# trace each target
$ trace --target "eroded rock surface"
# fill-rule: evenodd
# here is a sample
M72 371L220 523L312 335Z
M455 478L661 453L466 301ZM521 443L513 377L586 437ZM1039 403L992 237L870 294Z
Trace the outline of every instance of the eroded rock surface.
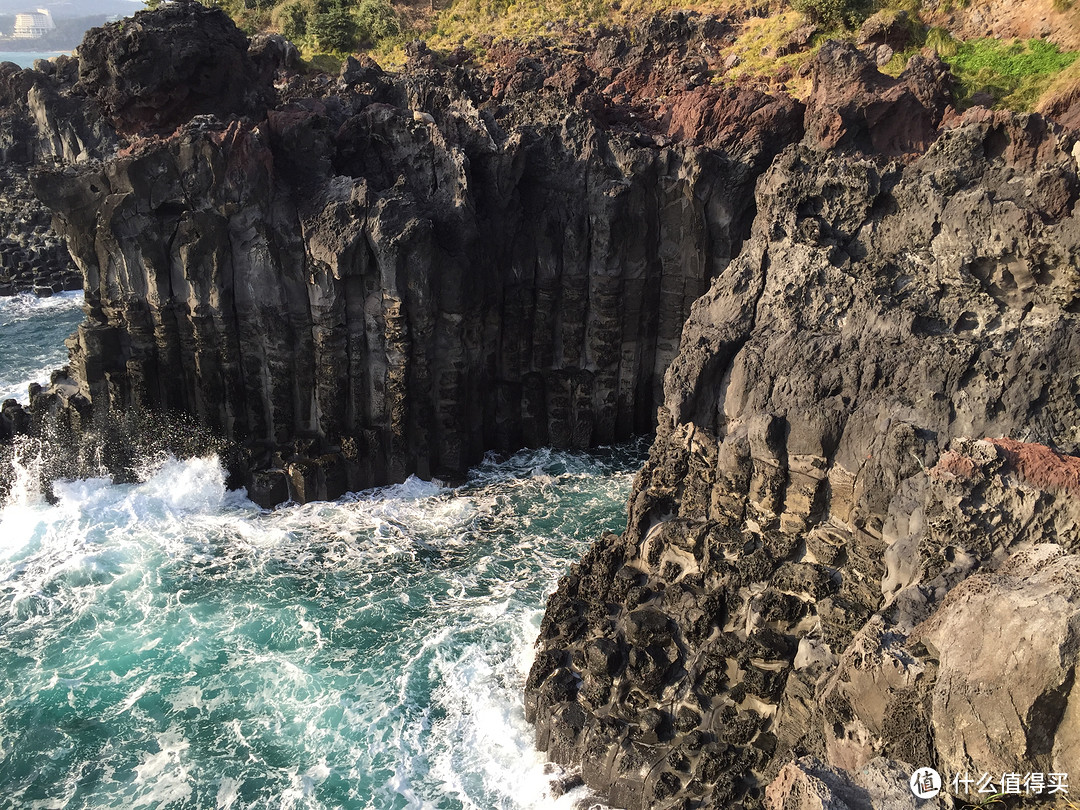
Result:
M1071 572L1079 549L1076 462L1030 442L1076 453L1078 388L1077 177L1069 142L1029 119L986 114L958 120L908 165L820 150L813 142L786 150L757 185L759 214L750 241L694 307L667 379L657 438L631 497L627 532L599 540L550 599L525 695L540 745L557 761L580 764L584 777L620 807L760 807L764 788L795 757L810 756L854 774L877 756L948 771L1065 769L1076 738L1068 702L1077 656L1073 613L1080 597ZM854 806L838 792L806 788L793 806ZM995 645L1017 659L1017 667L991 664L986 656ZM1002 624L966 648L981 622ZM1009 740L993 757L989 740Z
M914 810L928 805L914 796L909 790L908 779L914 768L908 764L878 757L853 773L829 766L814 758L807 756L786 764L765 792L765 807L769 810L877 810L882 807L891 810Z
M59 291L81 289L82 280L61 239L51 228L51 212L33 195L28 178L29 167L38 161L85 159L89 151L108 138L108 127L95 115L88 119L78 111L82 102L72 94L77 64L71 57L61 56L52 61L38 60L39 70L22 70L12 63L0 63L0 240L0 296L26 292L47 296Z
M0 72L16 113L0 122L0 143L57 161L34 178L86 279L87 319L71 342L71 366L25 410L5 403L0 441L50 416L74 431L107 415L179 412L241 446L248 491L265 504L327 497L412 474L455 477L484 450L544 444L577 448L651 429L661 401L656 443L632 493L627 532L600 539L551 597L525 699L541 747L621 808L854 806L889 795L889 781L909 764L1066 770L1075 743L1076 461L1080 369L1075 140L1042 117L949 107L949 78L940 62L919 56L894 80L849 45L822 47L809 103L708 82L716 44L731 36L730 20L681 13L649 22L644 39L610 31L569 44L493 45L491 71L410 43L408 73L394 77L366 58L348 61L338 79L292 73L287 43L243 40L218 13L184 1L93 34L80 58L44 72ZM1035 640L1011 632L990 639L1022 664L988 691L975 688L982 664L958 646L972 619L1008 623L1024 610L1048 631ZM216 52L234 75L211 73ZM1017 717L999 721L1006 700Z

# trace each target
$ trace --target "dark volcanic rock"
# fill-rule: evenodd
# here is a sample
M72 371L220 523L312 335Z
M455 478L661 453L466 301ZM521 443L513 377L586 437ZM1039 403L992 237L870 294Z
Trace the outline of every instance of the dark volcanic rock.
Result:
M286 100L258 120L265 69L251 64L246 43L218 14L184 2L93 32L80 52L80 82L120 130L150 132L95 166L38 172L35 190L52 209L86 280L88 318L74 342L70 366L83 394L99 410L121 412L134 408L185 413L246 447L252 468L273 471L250 490L271 502L287 480L293 497L311 500L418 474L457 477L487 449L542 445L585 447L651 430L663 380L691 305L737 253L754 213L752 185L777 150L801 137L802 108L791 100L741 92L722 111L686 113L676 132L636 124L628 110L598 92L606 82L574 52L538 48L494 76L455 64L444 68L434 54L414 45L414 68L404 77L390 77L369 60L350 60L337 82L278 77ZM681 62L650 80L675 87L686 72ZM670 38L710 26L676 16ZM658 58L654 46L631 53L638 67ZM752 131L742 140L734 118L749 115Z
M51 215L47 208L34 196L22 166L0 166L0 295L11 295L38 290L47 295L66 290L77 290L82 288L82 276L73 263L60 237L50 229Z
M991 116L950 129L908 166L794 146L780 156L757 186L759 212L750 241L694 307L666 381L657 439L633 491L626 534L599 541L552 595L540 634L540 656L560 663L527 687L526 706L543 748L553 719L581 707L580 730L548 752L559 761L581 764L587 782L630 808L663 806L660 794L704 801L706 807L759 806L762 789L788 760L806 753L855 773L876 756L973 770L1000 738L1009 743L989 761L1005 770L1065 769L1077 736L1064 713L1075 663L1073 569L1080 543L1075 478L1080 462L1025 443L960 442L961 437L1009 436L1075 453L1080 366L1076 163L1050 131L1029 119ZM612 675L606 693L590 692L581 654L603 642L623 651L629 665ZM1045 735L1025 741L1019 725L999 726L1013 699L1025 718L1046 708ZM981 621L1006 628L979 645L982 665L960 649ZM990 663L989 646L1015 652L1016 668ZM657 727L653 710L682 721ZM1018 629L1028 615L1045 633ZM999 572L960 587L974 571ZM1037 617L1020 604L1047 604ZM1029 551L1050 542L1054 552Z
M953 697L987 717L1011 699L1046 732L1009 724L1000 767L1068 770L1073 680L1076 525L1076 465L1056 452L1077 452L1079 183L1070 139L1041 117L949 108L950 78L939 60L915 56L899 80L884 76L854 47L830 43L820 51L809 105L751 90L712 87L708 77L731 20L681 13L651 19L643 32L588 34L562 45L498 43L490 72L410 44L410 71L394 77L367 60L348 61L339 77L290 75L280 47L252 48L215 13L180 2L94 34L80 57L80 107L67 69L8 80L35 108L36 153L63 160L34 177L85 278L87 319L71 343L71 376L32 398L30 431L49 418L77 429L133 413L182 413L245 449L234 468L260 503L321 498L415 474L456 477L486 449L541 445L583 447L651 429L661 400L656 442L631 498L628 531L598 541L551 596L524 702L540 746L620 807L759 807L786 762L811 754L778 782L778 799L828 790L845 802L889 795L882 785L906 761L978 767L959 752L992 749L990 721L959 727ZM1000 639L1027 674L980 693L967 675L981 671L955 644L966 614L1004 622L990 593L1015 612L1044 599L1039 642ZM215 51L242 82L209 70ZM8 408L2 438L11 439L22 416ZM882 755L874 776L844 777ZM74 109L73 125L48 111Z
M39 70L23 70L10 63L0 64L0 296L33 291L43 295L81 288L82 280L58 235L51 230L51 213L33 194L27 176L30 165L42 161L86 162L95 154L110 150L115 143L114 133L99 111L88 105L74 90L76 61L61 55L52 61L37 60Z
M96 99L115 128L126 133L169 132L195 115L210 114L220 116L257 114L264 110L272 90L266 76L249 54L249 42L222 10L209 8L193 0L176 0L153 12L143 12L101 28L90 30L79 48L79 83L82 91ZM262 61L272 57L266 47L255 52Z
M81 329L71 364L89 399L116 409L140 406L188 411L235 439L261 443L274 453L302 435L318 441L319 453L338 452L348 467L341 484L356 488L419 474L458 475L486 449L539 445L583 447L649 430L665 369L691 304L736 250L739 235L721 221L745 219L751 173L708 152L640 150L612 141L594 147L595 129L583 119L570 132L522 132L499 147L477 118L451 112L447 121L449 138L466 132L470 141L459 146L406 109L370 105L339 124L320 111L284 111L260 126L193 121L171 139L114 160L105 171L82 175L42 174L37 192L61 213L62 230L86 275L90 319ZM307 496L336 494L319 486Z

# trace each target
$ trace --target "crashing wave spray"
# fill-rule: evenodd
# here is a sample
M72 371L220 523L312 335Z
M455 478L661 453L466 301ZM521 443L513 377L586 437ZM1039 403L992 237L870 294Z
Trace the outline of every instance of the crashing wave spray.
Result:
M9 676L0 682L0 782L15 805L150 806L175 802L198 806L378 810L573 810L586 797L580 788L561 797L551 781L567 784L561 772L548 773L523 716L522 693L545 596L594 534L620 526L630 480L644 449L592 454L530 452L474 469L463 487L451 489L416 480L340 499L265 512L225 486L225 471L215 457L167 460L136 483L116 485L103 479L57 482L54 503L0 510L0 665Z

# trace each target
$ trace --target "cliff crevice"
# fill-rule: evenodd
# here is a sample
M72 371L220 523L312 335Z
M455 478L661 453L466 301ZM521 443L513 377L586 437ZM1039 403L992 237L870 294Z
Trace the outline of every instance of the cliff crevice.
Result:
M714 114L699 128L680 121L681 143L642 125L606 126L617 105L597 92L624 64L608 56L605 78L557 49L498 74L436 63L420 50L404 77L391 77L368 60L350 60L337 82L302 79L280 63L269 71L267 48L255 51L223 15L190 2L92 32L79 52L77 79L67 65L53 94L85 99L80 120L102 121L115 135L98 140L91 158L57 154L64 164L35 173L34 191L56 214L56 223L84 276L88 314L74 341L68 374L98 414L141 410L189 414L243 449L235 471L260 503L323 498L416 475L454 479L487 450L527 446L587 447L649 432L690 306L739 251L754 214L753 186L775 152L802 135L800 105L749 91L731 96L730 118L768 108L745 145L738 142L727 117ZM677 86L683 71L677 63L650 76L651 92ZM662 42L624 53L628 59L659 61ZM682 16L681 34L703 37L708 25ZM686 53L687 44L670 33L668 47Z
M627 531L598 541L550 599L525 700L540 745L556 761L580 765L587 781L623 807L780 807L802 789L788 770L768 798L764 789L792 759L809 785L843 781L820 762L856 774L931 764L943 771L1064 768L1073 730L1047 721L1036 745L1028 744L1029 719L1069 700L1076 647L1067 629L1075 587L1034 575L1021 587L1002 572L1036 567L1030 554L1068 568L1077 560L1076 501L1052 481L1068 480L1068 470L1077 450L1076 417L1076 170L1068 138L1024 117L975 114L945 127L923 155L906 162L824 149L810 141L784 150L757 184L757 216L750 240L691 309L678 355L667 372L656 440L631 496ZM1017 646L1018 627L994 636L1016 664L991 676L961 644L996 607L1039 596L1065 600L1031 620L1045 639ZM1054 473L1020 479L1020 457L1029 470L1037 457ZM878 783L873 807L905 801ZM959 608L960 594L988 592L987 603ZM852 788L850 808L866 806L866 785ZM1003 721L1011 742L998 744Z

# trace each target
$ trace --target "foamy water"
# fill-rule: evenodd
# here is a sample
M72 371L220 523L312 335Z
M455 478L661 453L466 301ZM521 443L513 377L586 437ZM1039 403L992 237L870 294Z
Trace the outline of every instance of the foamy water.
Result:
M114 485L103 479L57 483L52 506L28 487L16 488L0 511L0 781L6 807L377 808L503 809L588 807L593 802L580 790L557 798L523 715L522 694L546 597L562 574L604 529L621 529L633 469L641 462L641 446L586 455L536 451L476 467L463 487L451 490L415 480L326 503L263 512L240 493L227 492L218 459L169 460L145 471L139 484Z
M0 298L0 403L10 397L26 404L28 384L35 382L46 384L51 370L67 363L67 351L63 342L66 337L73 333L83 318L82 309L83 291L74 291L43 298L28 294Z

